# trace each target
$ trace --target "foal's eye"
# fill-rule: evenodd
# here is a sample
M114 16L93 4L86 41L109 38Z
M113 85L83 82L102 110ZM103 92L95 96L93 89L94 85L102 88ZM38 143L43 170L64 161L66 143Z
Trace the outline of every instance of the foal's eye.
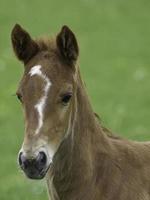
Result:
M69 102L72 96L71 92L70 94L69 92L68 94L66 94L62 96L62 103L65 105Z
M22 95L18 93L16 94L18 99L22 102Z

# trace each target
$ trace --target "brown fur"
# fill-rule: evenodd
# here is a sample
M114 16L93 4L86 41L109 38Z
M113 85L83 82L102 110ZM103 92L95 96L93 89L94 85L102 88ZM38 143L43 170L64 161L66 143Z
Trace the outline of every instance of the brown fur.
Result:
M57 151L50 168L46 176L47 180L49 193L52 200L150 200L150 142L137 142L125 140L115 136L107 129L101 126L93 111L87 95L85 87L81 78L79 69L75 61L77 59L78 49L77 44L72 41L71 45L76 46L70 49L74 52L65 53L62 45L56 44L54 40L51 47L52 42L46 43L41 40L35 43L38 45L39 53L32 58L25 67L25 74L21 83L20 88L24 87L25 92L24 80L27 80L26 74L32 66L39 62L43 65L48 76L54 81L58 80L60 81L59 88L63 87L64 80L68 83L72 84L74 95L68 111L72 110L71 121L72 128L67 137L56 134L55 139L56 141L60 140ZM59 126L56 119L52 121L54 119L48 117L48 122L47 127L51 126L52 122L55 122L56 127ZM54 135L50 135L50 131L48 133L45 131L49 138L54 139ZM26 115L26 121L29 121L30 113ZM50 101L50 105L52 105L54 96ZM36 119L34 119L32 125L36 124ZM57 95L53 91L53 96ZM26 98L26 102L31 100ZM67 55L67 63L65 61ZM49 116L49 112L45 115ZM56 116L54 112L52 116ZM27 128L31 130L31 126ZM32 137L30 133L30 139Z

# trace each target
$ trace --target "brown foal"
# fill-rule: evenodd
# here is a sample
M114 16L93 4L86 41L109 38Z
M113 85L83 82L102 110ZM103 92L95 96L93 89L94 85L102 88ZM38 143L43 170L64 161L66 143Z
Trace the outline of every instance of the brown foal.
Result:
M73 32L66 26L63 27L54 40L47 40L41 39L37 40L33 40L27 32L18 25L15 25L11 35L13 48L16 55L24 64L24 74L21 80L17 91L17 95L21 102L24 110L25 120L25 135L23 144L19 154L19 163L26 176L33 179L41 179L45 177L47 181L50 200L150 200L150 142L138 142L130 141L113 136L108 130L102 127L93 111L86 92L84 84L81 78L79 68L77 63L79 52L77 41Z

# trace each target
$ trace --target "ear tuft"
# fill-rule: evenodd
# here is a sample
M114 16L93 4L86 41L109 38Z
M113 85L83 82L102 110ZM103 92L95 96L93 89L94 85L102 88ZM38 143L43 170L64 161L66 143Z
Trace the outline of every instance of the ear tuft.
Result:
M63 26L60 32L57 36L56 40L57 46L62 56L65 60L65 61L70 63L71 64L77 60L79 52L78 44L76 38L74 34L67 26Z
M12 45L15 53L19 60L23 61L26 64L31 58L32 57L38 52L38 45L36 43L30 36L20 25L16 24L13 29L11 35Z

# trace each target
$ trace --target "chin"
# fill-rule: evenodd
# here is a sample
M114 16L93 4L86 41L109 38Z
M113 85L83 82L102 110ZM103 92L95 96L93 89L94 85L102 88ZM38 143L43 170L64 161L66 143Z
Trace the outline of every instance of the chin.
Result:
M46 174L47 170L46 172L36 173L35 172L25 173L26 177L33 180L40 180L44 178Z
M46 176L44 175L35 175L29 174L31 175L27 174L29 175L26 174L27 178L34 180L40 180L44 178Z

